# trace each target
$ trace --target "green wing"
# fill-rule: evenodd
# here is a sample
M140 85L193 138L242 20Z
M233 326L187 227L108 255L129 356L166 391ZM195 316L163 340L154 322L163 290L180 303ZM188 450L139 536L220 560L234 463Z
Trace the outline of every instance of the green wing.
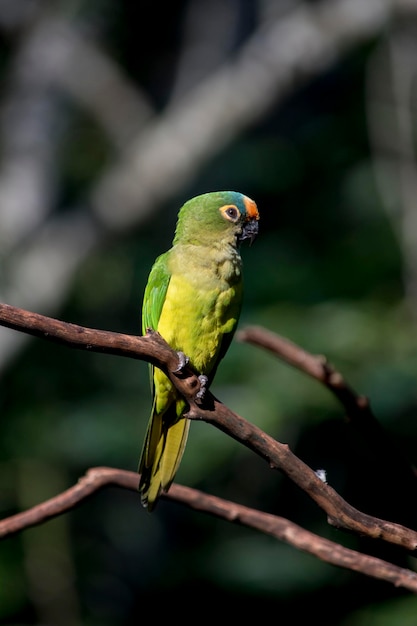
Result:
M142 333L145 334L148 327L157 330L158 324L171 276L167 265L168 251L157 258L151 270L145 290L144 294L142 314Z
M145 290L143 299L142 318L142 335L146 334L147 328L157 329L161 313L165 299L171 275L168 269L168 251L157 258L151 270ZM150 372L151 388L153 394L153 372L154 368L151 364L149 368Z
M139 468L141 479L139 489L142 501L149 511L153 510L161 490L168 490L178 468L185 447L190 421L183 419L178 421L177 408L178 403L174 403L166 408L162 415L155 414L155 393L153 377L154 367L150 364L150 380L154 402L140 461ZM151 270L147 284L145 288L142 313L142 334L146 333L147 328L157 329L169 284L171 277L168 267L169 250L157 258L155 263Z

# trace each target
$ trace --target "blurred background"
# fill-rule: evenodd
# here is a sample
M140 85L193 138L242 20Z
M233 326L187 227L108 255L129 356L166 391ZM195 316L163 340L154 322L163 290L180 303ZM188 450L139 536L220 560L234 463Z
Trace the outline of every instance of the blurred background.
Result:
M234 189L255 199L261 213L260 234L253 247L243 246L245 298L240 328L256 323L285 336L311 352L325 355L358 392L367 396L389 439L412 465L417 460L417 212L416 141L417 5L411 0L344 0L299 2L294 0L192 0L168 3L126 0L0 0L0 301L88 327L140 334L142 294L153 259L171 245L178 209L189 197L211 190ZM306 610L323 625L415 624L417 598L388 584L334 567L258 533L189 511L173 502L161 501L152 516L141 508L137 494L109 487L66 515L0 543L0 623L6 625L131 626L148 614L195 622L194 610L216 619L227 610L236 619L274 614L277 619L301 620ZM105 465L136 471L150 409L147 363L75 351L0 327L0 508L2 518L41 502L74 484L90 466ZM396 480L395 461L379 453L350 426L342 408L324 387L259 349L234 341L216 376L212 392L234 410L289 446L314 469L325 468L328 482L353 505L369 513L417 528L414 488ZM323 536L414 569L416 562L399 551L329 528L324 514L296 487L260 459L205 423L194 423L177 481L285 517Z

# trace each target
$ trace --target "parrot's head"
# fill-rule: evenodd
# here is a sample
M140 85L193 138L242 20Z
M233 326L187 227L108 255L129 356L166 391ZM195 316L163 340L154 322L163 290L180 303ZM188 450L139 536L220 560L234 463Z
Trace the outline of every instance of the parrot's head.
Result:
M179 213L174 244L179 240L197 244L219 241L239 245L242 241L247 239L252 243L258 233L258 226L259 214L256 203L248 197L240 193L232 191L221 191L203 194L195 197L184 204Z

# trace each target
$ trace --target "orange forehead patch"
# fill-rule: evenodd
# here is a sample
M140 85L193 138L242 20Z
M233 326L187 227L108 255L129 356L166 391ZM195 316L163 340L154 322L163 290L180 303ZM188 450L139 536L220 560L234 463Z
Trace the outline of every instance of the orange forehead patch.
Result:
M249 219L252 219L259 220L259 214L256 203L252 200L246 196L244 196L243 200L247 214Z

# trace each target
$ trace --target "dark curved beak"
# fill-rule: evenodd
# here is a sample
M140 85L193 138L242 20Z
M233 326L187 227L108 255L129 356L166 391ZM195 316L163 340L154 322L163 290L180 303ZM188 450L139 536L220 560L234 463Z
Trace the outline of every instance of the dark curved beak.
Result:
M244 224L241 235L239 237L239 241L242 242L243 240L250 239L249 244L251 245L255 239L258 233L259 229L259 225L257 219L252 219Z

